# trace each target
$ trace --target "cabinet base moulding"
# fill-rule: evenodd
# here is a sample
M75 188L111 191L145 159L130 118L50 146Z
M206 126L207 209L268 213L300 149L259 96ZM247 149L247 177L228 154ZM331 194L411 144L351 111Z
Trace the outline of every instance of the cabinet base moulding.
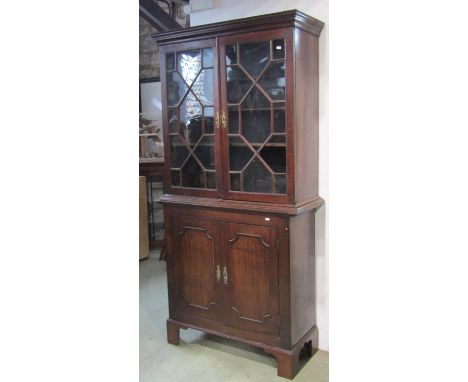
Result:
M302 356L312 357L318 350L318 332L316 326L309 330L293 348L289 350L276 347L268 346L258 342L247 340L243 338L228 335L222 332L204 328L170 319L167 319L167 340L169 344L175 345L179 345L180 341L180 329L192 329L243 343L260 348L265 352L273 356L277 362L277 375L284 378L291 379L299 372L300 360Z

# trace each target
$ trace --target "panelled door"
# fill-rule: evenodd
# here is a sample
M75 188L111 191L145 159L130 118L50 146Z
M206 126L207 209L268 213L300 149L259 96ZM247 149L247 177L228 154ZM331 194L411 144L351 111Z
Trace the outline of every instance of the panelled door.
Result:
M214 320L219 320L222 309L222 300L220 284L221 280L221 269L220 226L215 222L201 219L183 218L175 218L172 225L173 251L171 255L171 263L174 268L176 282L175 299L176 297L175 310L181 315L187 314Z
M223 148L223 166L225 194L228 199L286 202L291 191L293 164L289 154L293 151L292 124L287 118L294 114L289 112L292 106L293 65L291 29L279 30L223 37L219 39L220 81L220 112L226 125L222 132Z
M274 335L279 335L279 326L278 253L277 232L275 227L259 226L244 224L227 223L227 230L225 260L227 272L228 295L226 308L227 322L229 326L251 331L268 333Z

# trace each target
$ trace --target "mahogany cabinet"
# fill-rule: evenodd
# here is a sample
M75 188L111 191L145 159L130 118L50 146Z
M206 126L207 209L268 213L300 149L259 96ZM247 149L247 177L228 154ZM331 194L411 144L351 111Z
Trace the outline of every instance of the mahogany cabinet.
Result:
M258 346L277 357L279 376L293 378L297 370L298 358L304 346L310 356L317 345L315 309L315 211L324 203L318 194L318 39L324 23L295 10L154 34L160 50L165 158L165 193L160 200L164 207L169 299L168 342L179 344L179 329L193 328Z

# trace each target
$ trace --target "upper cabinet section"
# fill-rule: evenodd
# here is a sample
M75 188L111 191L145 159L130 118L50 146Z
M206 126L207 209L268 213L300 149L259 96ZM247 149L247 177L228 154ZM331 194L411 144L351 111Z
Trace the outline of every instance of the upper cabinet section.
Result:
M318 37L324 24L296 10L161 33L152 37L160 44L163 118L166 170L166 193L236 200L296 204L316 196L318 188L318 55Z

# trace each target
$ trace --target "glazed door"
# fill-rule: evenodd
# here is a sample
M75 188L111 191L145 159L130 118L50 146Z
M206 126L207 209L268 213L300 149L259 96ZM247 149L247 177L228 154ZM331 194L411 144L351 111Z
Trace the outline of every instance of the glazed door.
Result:
M220 144L218 130L215 126L215 115L218 111L218 63L215 39L189 43L185 43L163 47L165 52L161 56L161 70L164 135L165 142L166 178L166 183L170 193L200 196L218 196L221 185L217 175L221 166L218 153Z
M172 230L173 250L171 254L171 267L174 271L175 283L175 311L182 316L186 315L218 320L221 309L220 301L221 271L220 253L219 246L221 242L219 225L208 220L184 218L174 218Z
M223 150L226 196L231 199L283 202L288 201L288 195L294 191L287 186L294 183L288 178L293 172L289 158L293 148L292 125L288 130L288 117L292 102L292 47L289 29L280 30L220 38L219 51L220 57L221 114L227 121L227 125L223 132Z
M277 232L275 227L257 226L244 224L226 223L228 236L226 242L227 249L225 255L225 261L226 267L223 271L223 276L227 278L227 304L225 313L228 325L237 328L257 332L262 332L273 335L279 335L279 327L278 254Z

